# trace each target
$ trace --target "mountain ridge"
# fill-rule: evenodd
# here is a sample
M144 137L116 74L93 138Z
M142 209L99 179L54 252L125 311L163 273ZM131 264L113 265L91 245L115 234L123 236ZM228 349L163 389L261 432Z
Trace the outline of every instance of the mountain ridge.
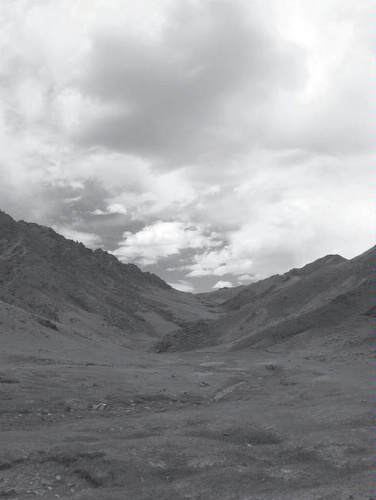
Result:
M5 213L0 212L0 299L30 312L42 315L56 322L62 321L67 314L80 310L100 316L106 323L126 331L138 331L142 334L154 336L159 334L159 323L170 331L177 323L197 317L191 304L200 304L199 300L175 290L156 275L141 271L135 264L123 264L116 257L101 249L93 250L87 248L81 243L66 239L50 228L22 221L15 221ZM178 314L171 314L171 304L175 304L179 310Z
M79 243L65 238L50 228L23 221L14 221L10 215L0 211L0 300L69 329L75 324L74 331L107 328L116 328L124 337L136 335L144 341L143 346L155 344L156 351L201 349L210 346L221 346L225 349L238 349L277 342L319 327L338 325L354 314L372 311L373 292L374 247L354 259L348 260L338 255L327 255L298 269L293 269L281 275L274 275L246 286L196 295L175 290L156 275L143 272L135 264L123 264L116 257L101 249L92 250Z
M330 255L319 259L299 269L293 269L282 275L275 275L242 288L239 292L220 304L227 313L217 320L186 324L180 329L168 335L155 346L158 351L173 350L186 350L224 345L230 349L238 349L258 345L269 345L311 330L326 328L344 323L354 315L370 315L374 306L373 281L375 246L355 258L348 260L336 255Z

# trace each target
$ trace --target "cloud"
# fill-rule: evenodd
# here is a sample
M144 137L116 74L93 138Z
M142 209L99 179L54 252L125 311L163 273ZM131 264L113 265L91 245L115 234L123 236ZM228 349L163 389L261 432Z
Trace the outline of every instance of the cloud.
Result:
M253 276L249 274L245 274L243 275L237 276L237 280L240 282L249 282L253 280L254 276Z
M220 280L214 285L213 286L214 289L226 288L230 288L234 286L233 285L231 282L227 281L222 281Z
M193 293L195 290L194 286L189 282L185 280L180 280L180 281L173 283L174 282L167 283L171 286L177 290L184 292L186 292Z
M266 25L260 26L257 10L249 17L241 1L235 1L230 3L224 1L184 2L169 12L159 37L151 41L135 37L122 30L99 30L93 35L91 49L79 83L80 92L91 97L103 106L103 112L95 119L86 120L79 134L80 144L93 144L157 160L160 164L179 165L196 162L201 158L221 158L229 149L242 148L244 137L238 115L238 106L254 107L252 114L258 116L260 103L264 103L281 88L290 89L301 86L304 76L304 56L294 44L268 32Z
M373 63L373 5L370 1L334 0L330 2L187 0L144 0L137 2L86 0L75 2L3 0L0 4L1 35L0 40L0 207L15 217L53 226L74 237L119 253L122 260L140 263L174 283L192 282L198 291L210 288L220 275L223 281L243 282L248 275L251 281L304 264L327 253L340 253L350 258L374 243L374 153L373 123L375 67Z
M274 2L272 8L272 17L280 32L305 50L307 57L307 78L303 89L293 95L283 94L268 107L268 129L263 129L264 144L269 148L297 148L319 154L343 155L370 152L374 150L373 124L374 118L368 111L375 106L373 87L376 71L371 61L374 49L374 32L370 22L375 8L369 0L356 4L349 0L342 2L323 2L307 4L286 18L286 5Z
M231 245L217 250L216 249L207 251L201 254L194 255L193 262L185 267L191 271L187 275L187 277L197 277L214 275L215 276L223 276L227 274L244 274L244 273L253 271L253 261L250 257L250 252L244 252L243 255L235 245Z
M204 227L198 227L191 224L176 221L170 222L158 221L145 227L140 231L136 233L126 232L123 234L124 240L119 243L119 247L112 253L125 262L135 262L145 266L155 264L160 260L179 253L181 250L189 248L194 249L203 249L217 246L221 244L217 235L213 232L206 233Z
M264 278L272 274L285 272L294 267L298 267L328 253L338 253L348 258L361 253L364 249L372 246L373 223L370 214L372 190L372 184L365 181L372 176L372 170L368 155L363 158L363 169L354 172L351 158L347 160L326 157L310 159L303 165L292 166L288 171L275 169L251 178L236 188L236 205L230 205L228 195L216 202L217 206L207 218L218 224L222 215L234 222L237 216L237 227L224 232L227 242L223 247L211 248L193 256L192 260L186 264L187 277L194 277L236 275L239 280L252 278L252 280ZM273 171L274 183L267 182Z
M76 197L66 198L63 200L63 203L68 204L74 204L82 200L82 197L80 196Z
M92 213L95 215L100 215L117 214L121 214L126 215L128 212L127 207L120 203L112 203L107 206L106 210L102 211L104 210L97 209Z
M90 248L94 249L98 248L102 246L102 240L98 235L77 230L73 229L70 227L63 227L55 226L54 228L56 232L63 235L65 238L80 242L86 246Z

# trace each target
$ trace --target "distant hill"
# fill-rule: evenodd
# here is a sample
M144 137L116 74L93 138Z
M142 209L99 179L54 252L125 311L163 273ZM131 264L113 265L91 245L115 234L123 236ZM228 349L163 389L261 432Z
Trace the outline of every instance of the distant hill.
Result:
M157 345L157 349L178 350L187 350L221 345L228 349L239 349L251 347L266 347L307 332L314 332L334 329L351 321L357 321L367 327L374 312L374 285L375 249L374 248L349 261L338 255L329 255L307 265L300 269L294 269L282 275L277 275L227 293L227 301L225 290L220 291L222 300L220 304L227 313L218 320L187 323L180 329L167 337ZM206 294L206 300L218 304L218 297L214 294Z

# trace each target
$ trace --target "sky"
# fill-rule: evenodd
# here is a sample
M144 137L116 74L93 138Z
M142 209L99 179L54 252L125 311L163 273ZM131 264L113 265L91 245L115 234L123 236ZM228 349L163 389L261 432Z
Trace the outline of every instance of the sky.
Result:
M374 1L334 0L18 0L0 0L0 208L15 218L50 226L68 238L109 251L126 263L136 263L142 270L156 273L178 290L194 292L244 285L307 263L330 253L352 258L374 245L374 18Z

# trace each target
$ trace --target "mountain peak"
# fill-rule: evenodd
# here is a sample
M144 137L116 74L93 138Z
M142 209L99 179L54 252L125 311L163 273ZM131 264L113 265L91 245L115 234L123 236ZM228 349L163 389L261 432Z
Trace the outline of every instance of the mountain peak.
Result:
M5 212L1 210L0 211L0 222L1 224L10 223L15 223L14 219L9 215Z
M290 272L301 275L307 275L329 266L341 264L348 260L340 255L336 254L329 254L303 266L303 267L298 269L294 269Z

